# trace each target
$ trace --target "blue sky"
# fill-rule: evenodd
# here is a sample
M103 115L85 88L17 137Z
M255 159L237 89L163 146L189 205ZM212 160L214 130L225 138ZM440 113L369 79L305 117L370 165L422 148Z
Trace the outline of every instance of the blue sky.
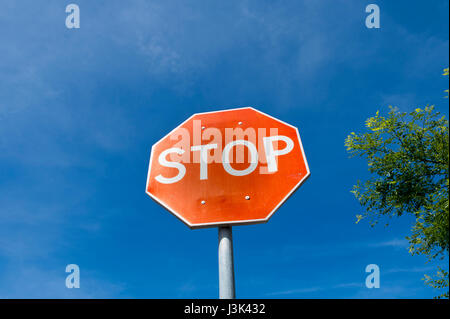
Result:
M448 64L448 1L263 1L259 0L219 1L74 1L81 9L81 29L66 29L65 2L60 0L0 0L0 298L214 298L218 297L217 229L191 230L144 194L151 145L194 113L249 105L298 127L312 175L266 224L234 227L236 285L238 298L430 298L437 293L422 283L424 273L433 273L435 264L427 264L425 258L409 255L405 238L413 222L407 217L391 220L389 227L370 228L367 222L354 223L361 208L349 190L357 180L368 178L367 165L361 158L349 159L343 140L351 131L363 132L365 119L393 104L404 112L431 103L448 117L448 101L443 98L449 82L440 74ZM370 2L380 5L381 29L365 28L365 8ZM81 270L81 289L65 288L66 264L77 263ZM374 263L381 268L381 288L365 288L365 266Z

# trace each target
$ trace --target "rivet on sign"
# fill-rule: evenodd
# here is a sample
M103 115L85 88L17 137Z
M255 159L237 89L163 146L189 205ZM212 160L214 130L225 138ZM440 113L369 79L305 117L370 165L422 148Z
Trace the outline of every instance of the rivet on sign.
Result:
M202 130L206 129L205 128L205 126L202 126Z
M248 196L245 196L245 199L248 200L250 199L250 196L246 195Z
M201 203L203 205L206 203L205 200L202 200Z
M244 124L240 121L240 122L237 123L240 125Z

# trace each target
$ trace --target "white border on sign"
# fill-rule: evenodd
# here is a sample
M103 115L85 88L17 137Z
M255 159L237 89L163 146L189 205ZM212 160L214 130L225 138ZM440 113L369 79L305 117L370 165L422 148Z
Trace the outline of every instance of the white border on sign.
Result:
M146 193L159 204L168 210L185 224L192 229L230 225L247 225L267 222L277 209L289 198L310 175L309 166L304 151L299 132L296 127L269 115L252 107L243 107L225 110L196 113L191 116L171 131L152 146L150 157L146 187ZM190 223L165 203L149 192L148 193L148 188L150 180L150 174L154 148L163 140L184 124L194 117L198 115L226 112L229 111L243 110L244 109L250 109L255 111L283 124L293 128L296 130L298 140L301 150L307 171L307 173L266 217L262 219L245 220L222 222L217 222L193 224Z

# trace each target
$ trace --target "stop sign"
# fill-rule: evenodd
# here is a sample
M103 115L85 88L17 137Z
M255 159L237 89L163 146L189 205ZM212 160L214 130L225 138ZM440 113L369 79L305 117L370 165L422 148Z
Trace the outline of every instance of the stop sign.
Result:
M191 228L207 227L222 225L236 225L266 222L280 205L305 181L310 173L297 128L250 107L195 114L153 145L150 158L146 189L147 194L171 212Z

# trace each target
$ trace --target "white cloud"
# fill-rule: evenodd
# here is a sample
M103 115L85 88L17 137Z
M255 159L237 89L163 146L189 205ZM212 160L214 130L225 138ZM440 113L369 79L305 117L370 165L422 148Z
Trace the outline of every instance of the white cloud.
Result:
M395 238L387 241L383 241L374 243L369 243L368 246L371 247L377 248L378 247L385 247L402 248L406 248L409 246L409 242L405 239L399 239Z
M425 273L431 271L435 272L437 268L434 266L430 266L426 267L422 267L402 268L390 268L392 269L383 270L384 275L385 274L398 273Z
M317 287L312 287L308 288L294 289L279 291L268 293L265 295L269 296L284 295L301 294L315 292L322 290L326 289L325 288Z
M62 263L60 269L44 269L31 264L23 263L10 265L7 269L2 269L2 284L0 287L0 298L4 299L15 298L43 299L80 298L86 299L93 298L117 298L125 290L125 285L121 283L113 283L97 278L100 277L80 265L80 288L76 288L70 289L66 287L65 282L66 276L68 275L65 271L65 265Z

